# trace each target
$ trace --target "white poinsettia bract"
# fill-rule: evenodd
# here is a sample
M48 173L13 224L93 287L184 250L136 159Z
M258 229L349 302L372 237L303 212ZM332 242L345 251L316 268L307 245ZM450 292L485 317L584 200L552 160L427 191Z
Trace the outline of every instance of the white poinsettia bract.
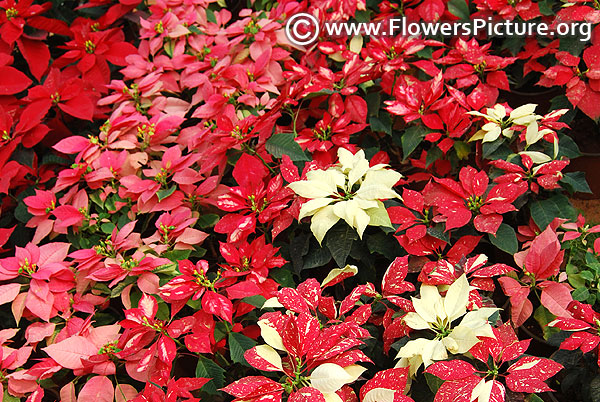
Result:
M487 121L475 135L469 141L481 140L484 142L492 142L499 138L501 135L508 138L512 138L515 130L514 126L524 126L528 129L526 136L528 145L540 139L546 133L538 131L538 121L543 116L535 115L536 104L526 104L515 109L508 113L505 107L501 104L497 104L492 108L487 108L485 114L477 111L467 112L471 115L482 117Z
M386 164L378 164L371 167L362 149L355 154L341 147L338 151L339 163L325 170L317 170L309 171L306 175L306 180L302 180L291 183L289 187L298 195L309 200L302 205L299 215L299 220L312 215L311 230L317 239L321 243L327 231L341 219L356 230L361 238L367 225L391 227L391 223L385 207L381 200L401 197L392 189L403 175L388 168Z
M431 330L434 334L434 339L419 338L410 341L400 349L397 358L401 359L397 365L403 367L410 366L410 372L413 376L422 364L426 367L435 361L447 359L448 353L457 354L466 353L479 341L478 336L494 337L492 328L488 322L488 318L499 309L495 308L482 308L467 312L470 288L465 274L448 287L445 297L441 296L436 286L422 285L420 289L420 298L412 298L415 312L408 312L404 318L406 325L415 330ZM454 322L462 317L457 326Z

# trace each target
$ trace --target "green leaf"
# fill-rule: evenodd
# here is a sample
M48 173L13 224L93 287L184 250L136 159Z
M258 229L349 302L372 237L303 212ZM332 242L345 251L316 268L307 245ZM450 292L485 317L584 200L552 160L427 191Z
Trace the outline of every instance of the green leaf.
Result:
M160 190L156 193L158 198L159 202L165 199L171 195L176 191L177 187L178 186L174 185L167 189Z
M310 240L308 233L301 233L292 239L289 248L290 259L295 273L301 273L303 266L303 257L307 254L309 250Z
M321 247L316 240L311 242L309 252L304 256L303 263L303 269L309 269L318 267L322 267L330 261L332 257L330 251L325 247Z
M552 8L552 4L554 4L554 0L540 0L542 1L538 1L539 10L542 15L547 16L554 15L555 12ZM550 109L553 110L555 109Z
M444 241L449 243L450 239L448 234L449 233L445 231L444 225L440 224L436 224L436 225L428 227L427 230L427 234Z
M204 391L210 394L214 395L219 394L218 389L224 387L225 379L224 374L225 370L218 365L213 361L203 356L199 356L199 359L196 367L195 376L198 378L211 378L212 380L207 383L202 389Z
M595 278L595 275L591 272L587 270L583 271L579 274L581 278L582 278L588 281L589 282L593 282Z
M215 325L214 334L215 340L217 343L226 338L226 337L231 330L231 329L228 323L224 321L217 321Z
M600 264L598 260L592 253L588 252L587 252L585 256L585 260L587 268L591 268L595 273L600 273Z
M28 212L26 204L22 203L17 204L17 206L14 211L15 211L14 214L16 219L23 223L27 223L33 216Z
M292 161L309 161L309 159L304 152L298 143L295 142L295 135L292 133L280 133L272 136L268 139L265 145L266 148L269 153L277 158L281 158L284 154L289 156Z
M244 301L243 302L251 305L258 308L262 308L266 300L265 296L259 295L255 295L253 296L246 297L240 300Z
M46 153L41 159L40 165L58 164L59 165L67 165L71 163L71 160L57 155L56 154L52 154Z
M493 160L502 159L507 160L513 152L507 144L503 136L495 141L482 143L482 148L483 158Z
M158 273L163 274L171 276L176 276L182 274L178 271L177 267L177 263L175 262L170 262L172 263L165 264L158 267L152 270L153 273L160 274Z
M423 140L427 132L422 126L411 126L402 134L401 141L403 153L403 160L406 160L419 145Z
M583 302L589 298L590 294L587 288L585 287L580 287L576 289L575 289L572 294L573 299L578 301Z
M573 192L575 192L591 194L592 192L586 180L585 173L583 172L569 172L564 174L562 179L560 181L570 186Z
M568 277L568 281L570 285L577 289L578 288L585 287L586 283L584 278L580 277L582 276L578 274L569 274Z
M576 35L572 36L565 36L561 37L559 44L559 51L565 51L569 52L572 56L577 56L581 55L586 43L580 40L580 38Z
M383 132L389 135L393 134L392 133L392 120L389 114L385 112L381 112L381 116L371 116L369 119L369 124L372 131L377 132Z
M168 321L170 316L169 306L164 302L161 300L159 300L158 305L157 313L156 314L156 318L163 321Z
M219 216L216 214L204 214L199 217L197 221L197 225L201 228L207 228L215 226L216 224L219 220Z
M129 208L127 207L123 207L119 212L123 214L119 216L117 222L117 226L118 228L122 228L125 224L129 223L131 220L128 216L127 213L129 210Z
M208 22L217 23L217 20L213 10L209 8L206 8L206 17Z
M571 274L575 274L579 272L579 269L575 265L571 263L567 263L565 267L565 272L570 275Z
M423 49L417 52L416 55L423 59L432 59L433 55L433 46L428 46Z
M28 212L26 204L23 202L24 198L35 195L35 191L34 187L29 187L19 194L17 198L17 206L14 211L14 215L16 219L23 223L27 223L33 216Z
M103 233L108 234L112 234L113 229L117 226L111 222L107 222L102 224L101 224L100 228Z
M493 154L503 143L504 142L502 138L500 138L496 140L491 142L486 142L482 143L482 149L483 157L489 159L489 156Z
M9 394L7 389L5 389L4 392L2 402L18 402L22 399L13 396Z
M186 305L190 307L191 309L196 311L201 310L202 310L201 299L196 300L190 299L186 302Z
M598 265L599 263L598 259L591 253L587 252L585 256L585 260L587 265Z
M357 10L355 13L355 18L357 21L358 22L369 22L371 19L369 10Z
M491 243L498 248L503 251L510 254L515 254L518 250L518 241L514 229L510 226L504 223L502 223L498 229L496 236L489 234L488 236Z
M365 98L367 103L368 111L368 115L371 116L378 116L380 112L379 107L380 109L381 103L381 97L380 92L371 92L367 94Z
M540 229L543 230L557 217L571 220L575 220L577 216L576 212L570 203L567 197L561 194L558 194L548 199L535 201L530 204L530 212L533 219Z
M187 27L190 32L196 34L202 34L202 32L198 27L194 25L191 25Z
M112 196L110 196L106 198L104 205L106 210L109 211L116 211L115 198Z
M100 197L100 191L92 193L89 196L90 200L101 208L104 208L104 202Z
M544 306L540 305L534 312L534 318L538 323L543 330L544 339L548 340L552 334L560 332L560 329L555 327L549 327L547 324L554 320L556 317L547 310Z
M246 350L250 349L256 345L256 342L250 338L240 333L234 332L230 332L228 337L228 341L231 360L236 363L240 363L246 366L250 366L244 357L244 354Z
M399 245L397 241L392 236L388 236L381 232L371 235L366 238L368 248L370 253L377 253L382 255L386 257L387 259L392 260L398 255L400 255Z
M513 37L503 38L502 48L501 46L502 50L506 49L511 52L512 55L517 55L523 47L525 44L525 39L524 37L516 36L511 36Z
M427 384L433 394L437 393L437 392L440 387L444 382L445 381L436 376L432 374L428 373L424 373Z
M168 251L162 254L162 257L168 258L170 260L174 262L175 262L183 260L188 259L192 251L193 250L187 249L185 250L174 250Z
M357 234L355 230L344 222L340 222L330 229L325 239L325 243L336 263L340 267L344 267L346 264L346 260L352 248L352 244L357 237Z
M563 157L563 156L570 159L573 159L582 156L578 146L575 142L571 137L567 135L563 135L559 134L559 147L558 158ZM548 146L553 147L553 144Z
M32 149L23 148L19 147L13 153L11 159L15 160L21 164L21 165L25 165L31 167L32 167L33 163L33 161L34 153Z
M454 145L453 145L457 155L459 159L463 160L468 158L471 152L471 148L469 144L467 142L461 141L455 141Z
M449 12L462 20L467 20L470 18L469 7L465 0L450 0L448 3L448 10Z
M312 92L303 97L303 99L310 99L321 96L326 95L331 95L335 92L338 92L328 89L323 89L323 90L316 92Z
M171 58L173 57L174 49L175 49L175 45L173 40L165 40L163 44L163 49L167 55Z
M544 400L535 394L530 394L525 398L525 402L544 402Z
M110 298L114 298L120 296L124 289L129 285L135 282L136 282L137 278L136 276L127 276L124 281L119 282L116 286L111 289L110 294Z
M290 270L284 267L283 268L273 269L269 271L269 276L277 282L280 286L285 287L296 287L296 284L293 278L293 276Z
M426 159L426 166L428 167L443 156L443 153L441 149L436 147L431 149L427 152Z

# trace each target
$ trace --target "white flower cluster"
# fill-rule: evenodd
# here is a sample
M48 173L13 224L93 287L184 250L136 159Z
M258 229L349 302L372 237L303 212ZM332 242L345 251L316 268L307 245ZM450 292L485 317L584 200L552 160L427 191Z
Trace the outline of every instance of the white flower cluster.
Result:
M494 337L492 329L487 319L499 308L482 308L467 312L470 288L465 274L448 287L445 297L441 296L436 286L422 285L420 289L421 299L411 298L415 311L407 313L403 320L409 327L415 330L431 330L435 335L434 339L421 338L412 340L400 349L397 356L400 360L398 366L403 367L410 366L410 372L413 376L422 364L426 367L438 360L444 360L448 358L448 352L455 354L467 353L479 340L478 336ZM458 325L453 326L453 322L462 317Z
M367 225L392 227L384 205L381 200L401 197L392 189L403 175L387 168L387 164L380 164L370 167L362 149L355 154L341 147L338 151L339 163L325 170L317 170L309 171L306 175L306 180L293 182L289 186L296 194L309 200L302 205L299 216L299 220L312 215L311 230L320 244L328 230L341 219L356 230L361 238Z

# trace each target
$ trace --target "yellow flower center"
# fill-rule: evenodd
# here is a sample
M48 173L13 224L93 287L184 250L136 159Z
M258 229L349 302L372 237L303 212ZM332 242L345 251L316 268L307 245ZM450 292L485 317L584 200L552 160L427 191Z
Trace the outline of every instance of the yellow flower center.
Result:
M96 46L93 41L89 40L88 39L85 43L85 51L89 54L93 54L96 48Z
M5 13L8 20L10 20L15 17L19 14L18 10L12 7L11 7L7 9L6 9Z

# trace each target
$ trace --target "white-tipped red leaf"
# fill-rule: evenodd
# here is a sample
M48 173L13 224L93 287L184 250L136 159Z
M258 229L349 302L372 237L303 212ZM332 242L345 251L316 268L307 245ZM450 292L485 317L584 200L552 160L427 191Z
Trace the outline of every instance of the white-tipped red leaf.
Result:
M416 290L413 284L404 280L408 272L408 256L403 257L398 257L391 263L383 277L382 284L382 289L384 293L395 295L410 291Z
M406 387L409 369L408 367L403 367L401 368L394 368L381 371L375 374L372 379L368 380L362 387L360 391L360 397L363 402L380 402L387 402L387 398L393 398L389 401L394 401L394 395L398 393L401 395L404 393Z
M507 370L509 373L505 380L507 385L513 392L524 392L533 393L551 391L551 389L544 381L558 373L564 367L553 360L531 356L525 356L511 366Z
M232 322L233 308L232 302L224 296L212 291L206 291L202 299L202 307L205 311L218 316L231 323Z
M471 402L471 395L474 389L482 380L479 376L474 375L463 379L452 381L447 381L442 384L435 395L434 402Z
M303 387L289 396L288 402L326 402L326 400L322 393L318 390L312 387Z
M268 345L259 345L247 350L244 354L246 361L252 366L260 370L267 371L283 371L282 361L280 356L275 349Z
M321 288L332 286L344 280L357 274L359 269L353 265L347 265L343 268L338 268L332 269L326 277L321 284Z
M287 309L293 311L297 313L304 313L309 314L310 310L306 301L300 294L296 289L290 288L284 288L279 291L277 298L279 302Z
M434 375L445 381L462 379L470 376L474 374L476 370L472 365L462 360L453 360L449 361L445 361L437 362L429 366L425 371L426 372Z
M263 401L276 402L281 401L281 394L283 391L281 384L262 376L248 376L236 381L221 389L221 390L239 398L243 398L246 400L251 400L254 402Z

